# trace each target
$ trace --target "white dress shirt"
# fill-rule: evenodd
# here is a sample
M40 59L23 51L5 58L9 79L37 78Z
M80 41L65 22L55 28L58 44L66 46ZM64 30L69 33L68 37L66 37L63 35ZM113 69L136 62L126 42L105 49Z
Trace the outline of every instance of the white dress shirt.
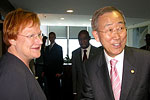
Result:
M50 42L51 49L55 43L55 42L51 43Z
M82 60L83 60L84 52L84 50L87 50L86 54L87 56L87 60L89 58L90 48L91 50L91 45L89 45L86 49L82 49L81 47Z
M123 70L123 66L124 54L124 50L118 55L113 58L108 55L104 49L105 59L106 57L106 61L108 68L109 74L110 76L111 64L110 66L110 61L111 59L115 59L119 61L117 63L116 66L119 76L120 80L120 83L122 83L122 78Z

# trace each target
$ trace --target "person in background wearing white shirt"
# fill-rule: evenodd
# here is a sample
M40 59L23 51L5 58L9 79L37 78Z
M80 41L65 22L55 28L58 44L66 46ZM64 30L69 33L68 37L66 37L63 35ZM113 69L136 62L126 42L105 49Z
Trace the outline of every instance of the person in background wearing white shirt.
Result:
M83 69L82 71L83 67L82 69L83 65L83 61L84 62L88 59L89 59L93 56L96 49L96 47L92 46L89 42L91 38L89 35L88 31L84 30L81 30L78 35L78 39L79 41L80 47L72 52L72 73L73 89L74 99L76 100L80 100L81 96L82 86L82 77Z

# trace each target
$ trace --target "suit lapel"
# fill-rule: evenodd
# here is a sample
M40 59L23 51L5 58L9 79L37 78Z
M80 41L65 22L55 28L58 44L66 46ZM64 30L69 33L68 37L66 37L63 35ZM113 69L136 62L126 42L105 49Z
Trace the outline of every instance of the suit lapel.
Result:
M114 100L113 97L114 99L111 85L111 83L109 75L108 69L104 55L104 53L103 51L102 58L99 59L102 61L99 61L103 64L98 65L99 68L97 69L99 69L96 74L97 74L98 80L99 78L99 83L104 93L106 98L108 98L105 100Z
M94 54L94 48L91 44L91 49L89 53L89 58L91 58Z
M82 58L81 49L80 47L76 53L76 58L78 61L78 66L82 66ZM81 71L81 67L79 67L80 69Z
M130 48L129 50L126 46L125 51L124 58L123 71L122 82L121 93L120 100L126 100L127 97L129 92L131 91L129 90L133 87L131 87L133 82L136 70L135 66L133 66L133 64L136 58L134 58L134 56L130 50Z
M51 48L49 44L49 51L51 52L56 46L56 42Z
M81 51L82 53L81 49L81 47L78 52L79 52L78 55L79 53L78 57L81 64L82 62L82 55Z

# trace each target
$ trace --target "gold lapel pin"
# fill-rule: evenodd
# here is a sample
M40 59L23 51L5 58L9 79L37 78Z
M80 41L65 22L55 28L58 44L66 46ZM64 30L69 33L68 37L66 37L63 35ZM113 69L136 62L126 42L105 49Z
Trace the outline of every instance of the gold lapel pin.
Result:
M135 71L133 70L131 70L131 72L133 75Z

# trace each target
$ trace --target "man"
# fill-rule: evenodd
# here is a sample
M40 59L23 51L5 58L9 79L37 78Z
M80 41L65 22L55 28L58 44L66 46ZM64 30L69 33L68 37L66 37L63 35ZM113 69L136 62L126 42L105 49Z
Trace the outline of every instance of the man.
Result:
M146 37L145 42L146 40L146 45L141 47L140 49L149 50L150 52L150 34L146 34L145 39Z
M49 39L51 44L50 45L46 47L44 60L45 64L44 62L45 66L45 75L47 79L48 87L48 92L50 93L48 93L51 99L54 100L60 100L60 77L62 72L63 60L63 56L62 47L55 43L56 35L54 32L50 32L49 35Z
M109 6L100 9L95 12L92 19L92 26L93 30L92 33L97 41L101 42L102 46L96 56L91 59L87 62L86 66L86 70L87 74L84 74L84 85L83 98L80 100L150 100L150 60L149 62L150 57L150 53L147 51L145 51L138 49L125 46L127 38L127 33L125 25L125 19L123 13L119 10L113 7Z
M73 93L77 99L78 100L80 100L82 87L82 72L83 74L82 68L83 66L82 65L85 60L91 58L93 56L96 49L96 47L92 46L89 42L91 38L89 35L88 31L84 30L81 30L78 35L78 38L80 46L79 48L72 52L72 72L73 88Z

